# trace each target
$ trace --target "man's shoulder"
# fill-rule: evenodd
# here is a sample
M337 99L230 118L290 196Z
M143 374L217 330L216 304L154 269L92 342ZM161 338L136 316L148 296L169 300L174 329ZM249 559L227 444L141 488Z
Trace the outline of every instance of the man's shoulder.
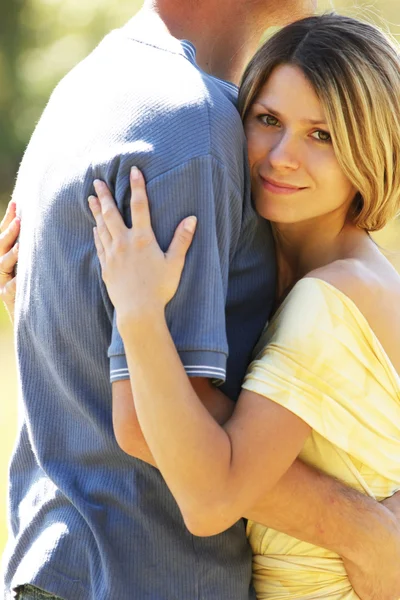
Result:
M93 90L97 103L110 94L119 95L126 92L125 101L129 104L129 98L146 98L150 119L153 115L151 110L155 107L160 111L174 109L178 111L182 107L195 112L213 109L223 121L229 119L232 114L239 116L235 107L238 93L236 86L208 75L199 69L193 60L183 52L173 51L142 40L133 39L123 35L122 30L115 30L105 36L95 49L74 68L62 81L71 86L75 85L78 79L85 79L89 87L96 80L96 86Z
M65 98L70 98L74 108L74 115L90 110L89 124L93 114L98 114L98 121L104 131L121 129L124 138L146 139L150 144L160 139L191 146L200 146L199 153L233 150L236 145L242 155L244 141L242 124L236 108L236 91L235 86L204 74L184 53L173 52L139 40L130 39L117 30L106 36L93 52L65 77L58 89L58 106L66 107ZM84 100L85 96L91 98L89 104Z
M52 148L44 159L51 165L61 164L60 158L78 164L81 171L87 169L90 156L90 167L98 176L116 184L116 193L120 188L120 181L125 180L131 166L137 164L151 180L183 165L194 159L209 156L218 161L229 179L241 193L244 189L244 171L245 139L239 115L234 104L234 87L205 74L183 54L166 51L157 47L127 38L117 30L106 36L87 58L80 62L62 81L54 92L30 144L30 156L41 156L44 165L43 149Z

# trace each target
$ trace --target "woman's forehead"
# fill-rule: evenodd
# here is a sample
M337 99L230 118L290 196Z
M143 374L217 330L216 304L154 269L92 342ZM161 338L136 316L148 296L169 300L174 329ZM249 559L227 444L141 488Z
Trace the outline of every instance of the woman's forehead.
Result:
M294 118L299 121L306 123L320 123L325 121L325 116L322 104L311 84L299 67L292 65L280 65L273 70L267 81L261 89L255 100L254 105L259 105L271 111L275 116Z

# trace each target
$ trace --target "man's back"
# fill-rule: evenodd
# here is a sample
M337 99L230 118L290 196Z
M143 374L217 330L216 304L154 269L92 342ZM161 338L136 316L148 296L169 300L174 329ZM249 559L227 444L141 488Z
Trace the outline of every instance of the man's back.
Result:
M198 283L192 307L184 294L170 309L169 322L188 374L224 380L229 341L228 387L236 392L252 348L269 312L274 269L258 268L271 256L268 232L241 200L244 193L243 134L234 104L235 88L206 76L194 66L193 48L170 37L135 41L129 27L113 33L58 86L31 141L19 175L15 195L22 221L16 325L22 420L18 443L11 467L11 539L6 574L7 586L31 583L69 600L190 599L194 598L247 600L250 595L251 557L241 522L221 536L204 539L192 537L184 526L179 510L157 470L121 452L112 430L110 372L112 381L128 377L123 347L113 320L113 310L103 286L92 238L93 221L86 201L97 176L109 184L127 221L129 167L136 163L146 174L156 230L162 244L167 244L177 223L192 210L206 226L199 239L204 248L193 256L186 292L190 296L191 280ZM231 293L228 284L229 266L237 255L237 269L254 298L253 306L243 302L238 282ZM231 296L232 303L226 336L223 308ZM240 345L234 338L239 321L246 323ZM242 235L248 258L241 256ZM209 254L210 263L198 258ZM219 189L225 201L217 202Z

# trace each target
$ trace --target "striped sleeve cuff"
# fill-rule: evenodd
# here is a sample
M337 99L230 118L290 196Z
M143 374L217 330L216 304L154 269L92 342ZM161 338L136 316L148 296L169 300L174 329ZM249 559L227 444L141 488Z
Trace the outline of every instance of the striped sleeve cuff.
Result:
M211 379L216 385L220 385L226 380L226 365L227 357L224 353L209 351L189 351L185 352L179 352L180 357L186 372L189 377L203 377ZM128 379L130 378L125 355L119 355L110 357L110 378L111 382Z

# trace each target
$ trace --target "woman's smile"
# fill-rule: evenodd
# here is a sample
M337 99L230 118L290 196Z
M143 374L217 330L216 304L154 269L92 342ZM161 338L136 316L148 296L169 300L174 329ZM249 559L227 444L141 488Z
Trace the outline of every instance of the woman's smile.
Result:
M285 182L279 182L269 177L265 177L260 174L261 181L264 188L270 192L276 194L281 194L290 195L306 189L303 185L302 187L293 185Z

